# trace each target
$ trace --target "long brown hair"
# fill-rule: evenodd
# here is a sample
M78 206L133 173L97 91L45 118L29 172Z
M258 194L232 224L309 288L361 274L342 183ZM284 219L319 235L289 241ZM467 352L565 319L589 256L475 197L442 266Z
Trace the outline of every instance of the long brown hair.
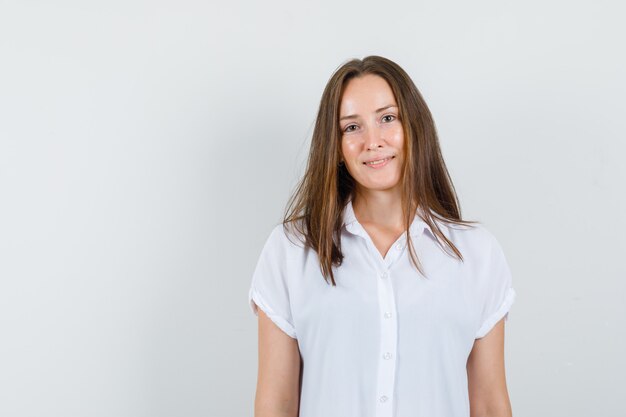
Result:
M380 56L369 56L362 59L351 59L335 70L323 91L315 124L305 173L288 202L283 222L283 227L291 223L305 239L304 243L317 252L321 271L326 281L336 285L332 267L341 265L344 256L341 249L342 210L355 193L355 181L344 166L340 166L342 133L339 126L339 115L340 103L346 84L353 78L368 74L379 75L389 84L397 101L405 139L404 144L405 159L402 168L402 202L406 225L410 225L418 207L422 208L424 220L434 232L440 245L442 240L462 262L462 255L452 242L443 234L433 218L433 212L441 221L468 226L477 221L464 221L461 217L460 207L456 193L442 156L434 121L429 109L417 88L409 76L399 65L388 59ZM423 271L414 249L408 226L405 230L411 262L423 276Z

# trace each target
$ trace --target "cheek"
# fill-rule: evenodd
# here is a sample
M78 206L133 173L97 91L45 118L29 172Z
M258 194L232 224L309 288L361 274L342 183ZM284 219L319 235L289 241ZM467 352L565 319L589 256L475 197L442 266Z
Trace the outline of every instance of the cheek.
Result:
M403 130L400 128L393 136L393 137L391 145L392 146L397 150L397 154L400 163L404 158L404 137Z
M400 161L404 158L405 151L404 153L404 147L401 138L397 141L393 141L395 142L389 145L394 149L397 156Z
M399 146L403 145L404 139L404 135L402 127L398 127L394 133L394 143Z
M354 157L359 155L360 149L358 142L358 141L348 139L342 141L342 151L345 157L348 158Z

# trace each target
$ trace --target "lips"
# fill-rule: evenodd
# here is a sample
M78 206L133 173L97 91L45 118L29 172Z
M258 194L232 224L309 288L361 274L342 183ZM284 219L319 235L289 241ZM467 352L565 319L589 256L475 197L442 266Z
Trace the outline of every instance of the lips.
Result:
M363 162L363 164L368 165L377 165L387 161L395 157L396 156L392 155L390 156L382 156L371 159L367 161Z

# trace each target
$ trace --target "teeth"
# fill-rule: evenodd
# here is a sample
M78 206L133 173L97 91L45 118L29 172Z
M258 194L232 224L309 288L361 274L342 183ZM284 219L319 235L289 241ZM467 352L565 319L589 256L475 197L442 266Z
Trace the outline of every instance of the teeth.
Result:
M384 159L383 159L375 161L367 162L366 164L372 165L374 164L378 164L383 162L391 158L386 158Z

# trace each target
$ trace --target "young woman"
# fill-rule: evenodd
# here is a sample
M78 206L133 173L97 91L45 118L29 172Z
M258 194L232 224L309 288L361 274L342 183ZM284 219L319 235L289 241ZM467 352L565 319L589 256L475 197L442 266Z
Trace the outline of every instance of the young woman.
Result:
M290 202L283 222L275 226L265 243L255 269L248 297L253 312L258 315L259 329L258 347L259 363L255 407L255 417L299 416L304 417L511 417L511 407L507 391L504 362L504 323L515 297L511 274L501 247L493 235L478 222L462 221L458 201L441 153L431 112L411 79L397 64L381 56L350 60L335 71L322 94L306 172Z

